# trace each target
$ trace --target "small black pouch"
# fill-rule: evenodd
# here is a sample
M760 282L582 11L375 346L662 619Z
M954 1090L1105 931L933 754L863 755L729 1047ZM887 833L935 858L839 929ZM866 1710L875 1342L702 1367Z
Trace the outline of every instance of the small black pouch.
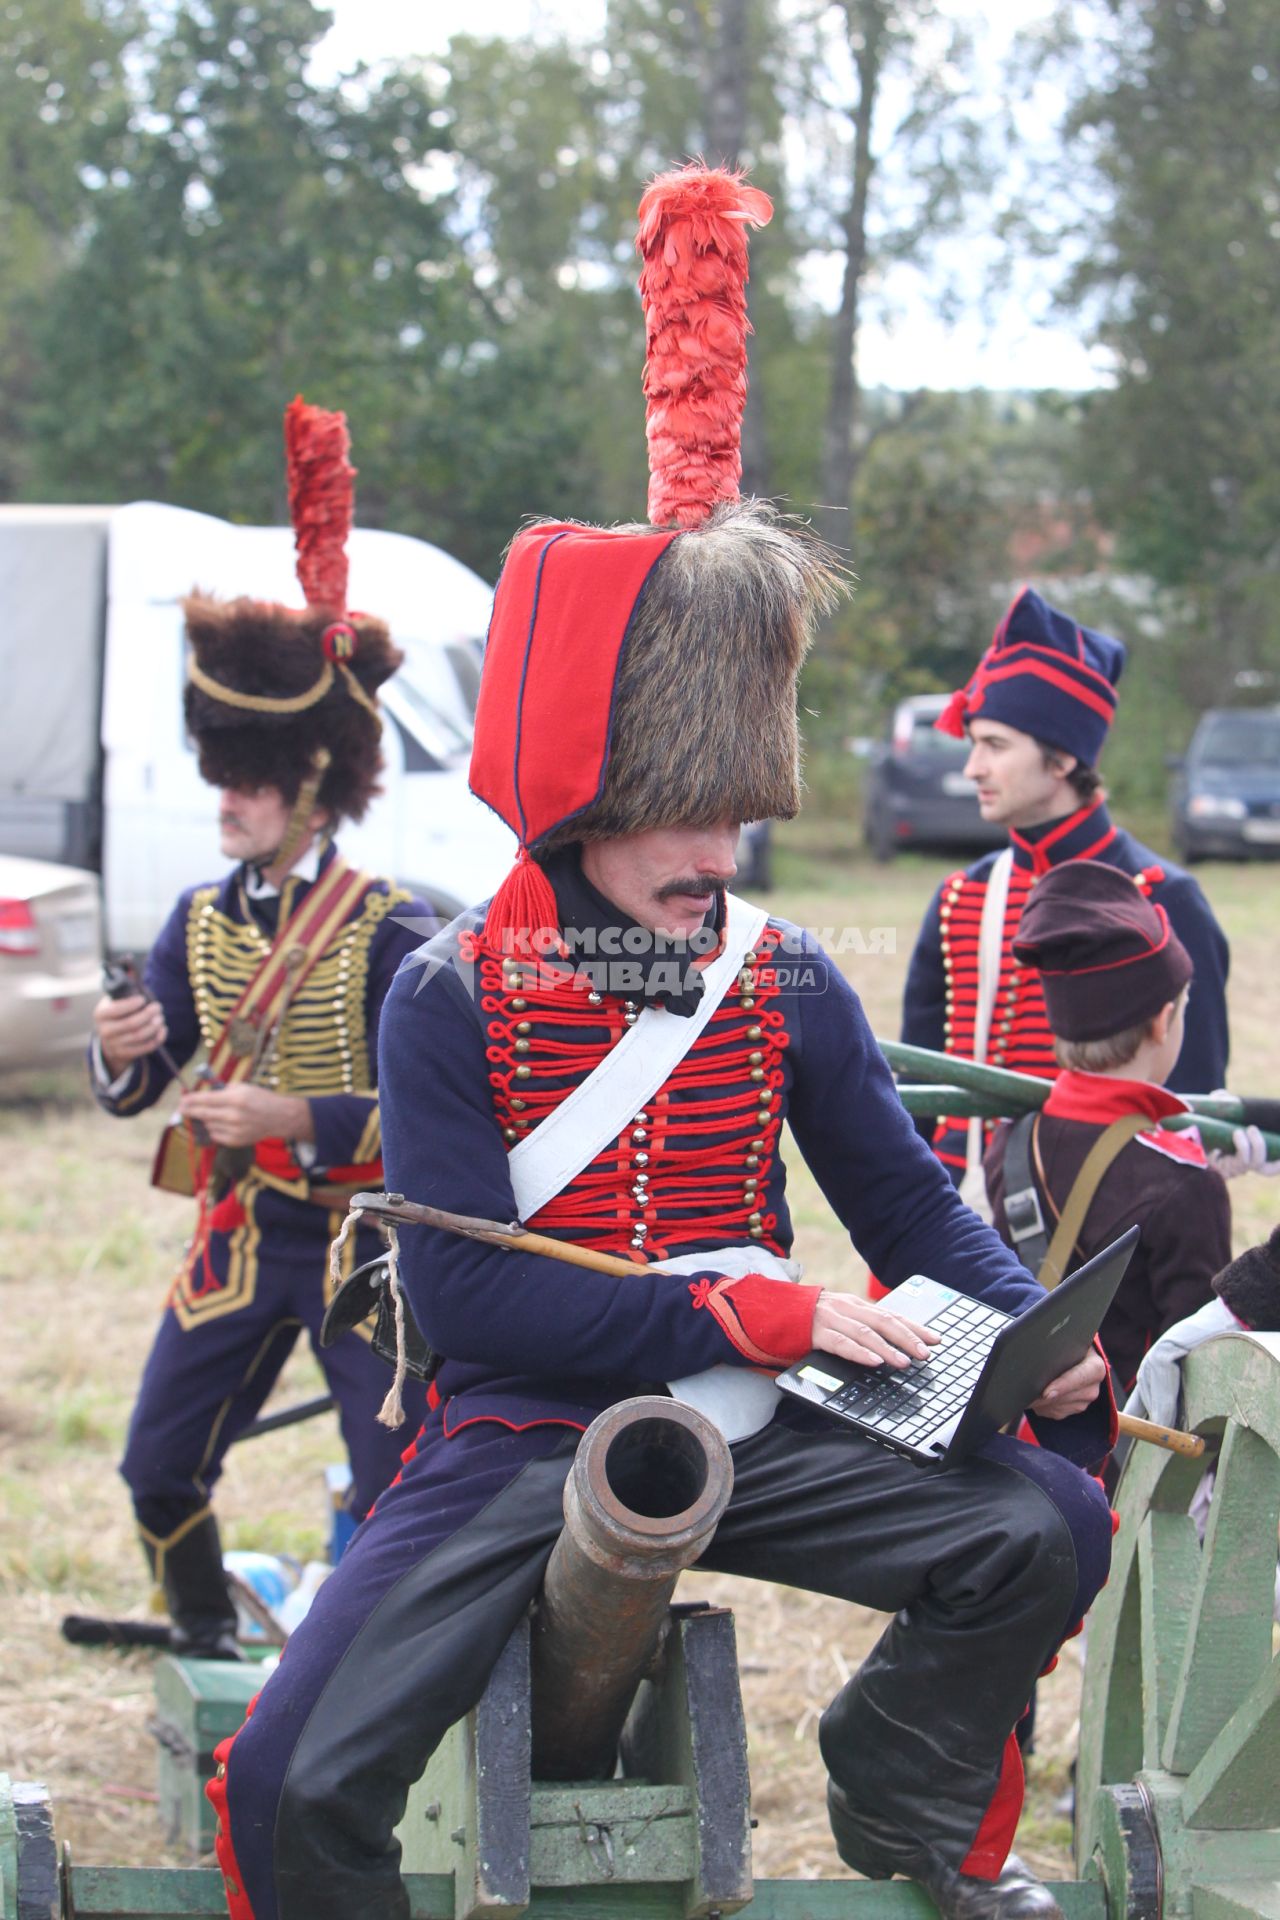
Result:
M370 1341L372 1349L394 1369L397 1361L396 1306L390 1285L388 1259L384 1254L355 1268L332 1298L321 1323L321 1346L329 1347L343 1334L373 1319ZM407 1374L428 1383L434 1378L443 1360L429 1345L418 1326L402 1289L406 1367Z

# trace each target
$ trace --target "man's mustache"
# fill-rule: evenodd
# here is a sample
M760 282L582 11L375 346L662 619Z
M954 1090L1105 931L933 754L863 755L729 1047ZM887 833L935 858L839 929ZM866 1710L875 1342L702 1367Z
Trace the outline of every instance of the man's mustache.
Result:
M733 875L702 874L697 876L681 878L665 885L657 890L655 897L660 902L681 896L701 897L727 889Z

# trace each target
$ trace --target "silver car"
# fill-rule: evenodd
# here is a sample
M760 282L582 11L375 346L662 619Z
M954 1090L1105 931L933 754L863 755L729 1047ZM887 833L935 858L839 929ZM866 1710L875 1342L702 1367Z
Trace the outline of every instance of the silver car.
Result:
M0 1071L49 1067L70 1062L83 1053L91 1031L91 1010L102 990L102 930L99 879L93 872L16 856L0 855Z

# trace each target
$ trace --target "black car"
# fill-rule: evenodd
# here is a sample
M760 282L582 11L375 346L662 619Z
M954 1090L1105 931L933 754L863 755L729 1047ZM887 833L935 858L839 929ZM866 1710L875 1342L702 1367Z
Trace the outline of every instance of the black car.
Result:
M902 847L935 846L980 852L1006 844L1005 828L983 821L973 783L962 772L969 752L968 741L939 732L934 723L947 704L948 694L928 694L906 698L895 708L886 739L873 745L864 790L864 836L876 859L888 862Z
M1185 758L1169 762L1173 775L1170 794L1173 838L1181 858L1188 863L1211 856L1244 858L1280 855L1280 706L1254 709L1210 709L1200 717Z

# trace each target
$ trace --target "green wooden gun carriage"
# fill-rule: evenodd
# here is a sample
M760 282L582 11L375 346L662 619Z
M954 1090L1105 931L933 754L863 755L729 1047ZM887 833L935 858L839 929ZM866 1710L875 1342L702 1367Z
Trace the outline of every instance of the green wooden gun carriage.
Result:
M1189 1355L1185 1371L1188 1426L1205 1436L1217 1472L1202 1543L1190 1511L1206 1462L1135 1446L1120 1478L1114 1570L1090 1620L1078 1769L1077 1880L1054 1888L1070 1920L1280 1920L1280 1656L1274 1649L1273 1611L1280 1502L1280 1336L1237 1335L1210 1341ZM659 1652L642 1654L642 1679L621 1739L621 1778L566 1779L573 1758L553 1754L543 1779L533 1761L537 1664L527 1626L512 1639L479 1706L446 1740L412 1795L401 1831L413 1920L464 1920L528 1914L539 1920L708 1920L745 1909L756 1920L928 1920L933 1906L909 1882L753 1881L750 1868L750 1797L731 1617L724 1609L673 1609L666 1617ZM226 1914L220 1876L215 1870L83 1868L59 1853L44 1790L0 1779L0 1917L8 1920L178 1920Z
M744 1910L755 1920L929 1920L935 1909L909 1882L753 1880L750 1791L731 1613L668 1605L679 1567L694 1558L727 1493L713 1453L699 1465L685 1409L674 1409L680 1434L657 1447L659 1472L675 1471L648 1512L628 1463L616 1422L669 1420L675 1403L659 1400L610 1409L602 1448L584 1445L572 1480L589 1508L586 1551L578 1554L571 1511L539 1612L513 1636L477 1709L452 1730L412 1793L400 1831L412 1920L710 1920ZM1207 1443L1203 1459L1135 1445L1119 1479L1113 1573L1090 1617L1081 1715L1075 1880L1053 1888L1069 1920L1280 1920L1280 1660L1273 1621L1280 1512L1280 1335L1237 1334L1206 1342L1185 1361L1186 1425ZM45 1789L0 1777L0 1920L220 1920L227 1908L217 1871L77 1866L57 1844ZM961 1090L994 1111L1017 1110L1025 1090L983 1085L984 1070L906 1049L905 1071L932 1069L934 1086L912 1093L917 1112L932 1095L954 1112ZM1202 1531L1195 1516L1207 1467L1216 1470ZM651 1431L642 1446L646 1479L656 1460Z

